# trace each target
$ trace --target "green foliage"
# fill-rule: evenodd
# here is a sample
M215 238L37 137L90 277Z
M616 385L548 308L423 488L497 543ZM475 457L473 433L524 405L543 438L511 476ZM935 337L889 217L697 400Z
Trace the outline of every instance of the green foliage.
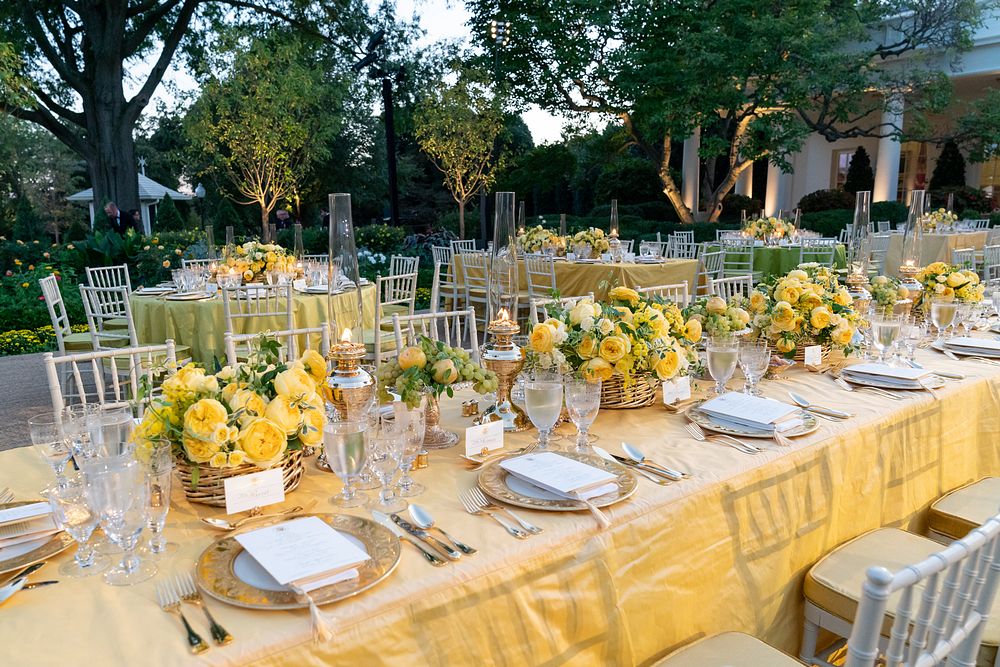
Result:
M217 244L225 244L225 228L232 225L235 236L251 236L259 234L260 230L259 224L252 221L245 215L241 215L229 199L220 198L212 219L214 225Z
M742 211L746 211L748 216L757 214L763 209L763 205L759 200L735 193L729 193L723 200L723 209L720 219L727 220L741 220Z
M815 212L836 209L854 209L855 199L854 195L843 190L833 189L826 190L819 190L808 194L802 197L799 203L799 207L803 213Z
M847 172L843 191L854 194L860 191L871 191L874 186L874 173L871 164L870 158L864 147L859 146L853 155Z
M27 197L21 197L18 201L15 217L15 221L13 233L15 237L24 240L36 240L40 239L42 232L40 219L31 203Z
M988 212L993 210L993 200L980 190L965 185L948 187L937 190L933 190L928 193L930 200L930 206L936 208L946 206L950 194L954 195L953 211L961 216L965 216L973 212Z
M166 194L157 206L154 228L158 231L178 231L185 228L185 223L177 208L169 194Z
M853 209L828 209L801 214L801 224L802 228L815 231L826 237L837 237L842 229L853 221Z
M962 187L966 185L965 161L956 143L951 140L945 143L935 165L929 184L929 189L939 191L951 187Z
M647 159L625 157L605 166L595 184L595 192L594 203L598 205L607 204L612 199L618 199L619 205L655 201L661 197L663 187L658 175L657 166Z
M904 204L900 202L895 202L883 201L873 203L871 208L870 219L873 221L882 221L887 220L894 224L905 221L908 215L908 207Z
M364 248L373 253L381 253L387 256L394 254L406 254L401 252L406 236L404 229L383 224L361 226L356 229L356 243L359 248Z
M970 161L977 163L987 161L1000 153L1000 89L990 88L980 92L975 100L970 102L968 113L957 119L954 139L966 150Z
M71 269L56 269L54 264L36 265L23 265L13 270L8 269L0 278L0 331L15 329L36 329L52 323L38 283L41 278L54 274L56 275L70 321L74 323L85 323L85 317L77 283L77 274Z

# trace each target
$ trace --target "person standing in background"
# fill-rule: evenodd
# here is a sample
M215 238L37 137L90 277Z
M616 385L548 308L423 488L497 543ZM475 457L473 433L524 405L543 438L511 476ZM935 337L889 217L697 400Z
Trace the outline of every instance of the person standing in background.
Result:
M108 218L108 223L111 230L120 235L124 235L128 229L133 228L133 221L131 217L122 213L115 202L108 202L104 208L104 211Z

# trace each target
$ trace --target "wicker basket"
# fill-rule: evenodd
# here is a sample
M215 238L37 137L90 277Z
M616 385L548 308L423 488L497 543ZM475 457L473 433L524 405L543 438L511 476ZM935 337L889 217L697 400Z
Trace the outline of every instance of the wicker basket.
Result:
M602 383L601 392L601 407L608 409L627 409L645 407L651 405L655 400L656 388L657 384L645 376L639 376L634 378L632 382L626 389L622 375L616 374Z
M262 469L252 464L246 464L233 468L211 468L207 466L200 466L197 486L191 485L194 466L178 457L175 462L185 495L190 502L216 506L225 506L224 481L228 478L262 471ZM286 494L298 487L304 473L302 450L288 450L282 460L284 487Z

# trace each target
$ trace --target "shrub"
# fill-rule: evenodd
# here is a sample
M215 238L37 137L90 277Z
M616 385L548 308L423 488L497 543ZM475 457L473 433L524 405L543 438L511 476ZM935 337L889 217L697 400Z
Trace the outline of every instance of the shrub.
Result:
M594 190L595 202L608 202L612 199L618 199L620 205L654 201L662 195L662 184L655 164L649 160L630 157L624 157L604 166L595 183Z
M871 208L870 217L871 221L882 221L887 220L894 224L905 221L908 214L908 209L906 205L900 202L881 201L873 203Z
M723 208L720 219L731 220L741 220L741 212L745 210L749 216L757 214L763 207L760 201L746 196L731 192L724 197L722 202Z
M854 195L842 190L834 189L820 190L804 195L798 204L803 213L807 213L835 209L853 209L855 202Z
M33 330L27 329L15 329L0 333L0 356L5 356L49 351L56 348L56 339L53 327L50 324ZM87 325L73 325L71 328L73 332L84 332L88 330Z
M972 213L993 211L993 200L979 189L963 186L947 187L928 192L931 207L946 207L949 194L954 194L953 211L960 215L972 217Z
M169 194L165 194L164 197L157 206L156 215L154 223L156 231L172 231L181 230L185 228L184 220Z
M75 273L72 269L57 270L53 264L39 265L27 265L16 270L7 270L0 278L0 331L15 329L33 329L52 324L38 281L49 275L56 275L70 322L83 323L85 318Z
M843 188L845 192L854 194L860 191L872 191L874 184L874 174L868 153L864 148L859 146L853 155L847 171L845 183Z
M356 243L359 248L365 248L374 253L382 253L387 255L398 254L403 246L406 236L405 229L401 227L395 227L383 224L374 224L359 227L356 231Z
M964 187L966 182L965 168L965 161L955 141L949 140L944 145L935 165L929 184L929 190L941 190L951 187Z
M837 237L842 229L853 221L853 209L834 209L801 214L801 224L802 228L815 231L826 237Z

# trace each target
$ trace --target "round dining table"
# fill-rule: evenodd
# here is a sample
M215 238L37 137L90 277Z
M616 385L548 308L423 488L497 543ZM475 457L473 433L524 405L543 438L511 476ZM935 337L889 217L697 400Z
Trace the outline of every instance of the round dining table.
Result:
M765 277L772 275L784 275L797 267L800 262L800 246L755 246L753 267L755 272ZM846 252L844 244L837 244L834 250L834 268L846 268ZM718 251L722 247L717 245L708 246L708 251ZM727 252L728 254L738 255L742 253Z

